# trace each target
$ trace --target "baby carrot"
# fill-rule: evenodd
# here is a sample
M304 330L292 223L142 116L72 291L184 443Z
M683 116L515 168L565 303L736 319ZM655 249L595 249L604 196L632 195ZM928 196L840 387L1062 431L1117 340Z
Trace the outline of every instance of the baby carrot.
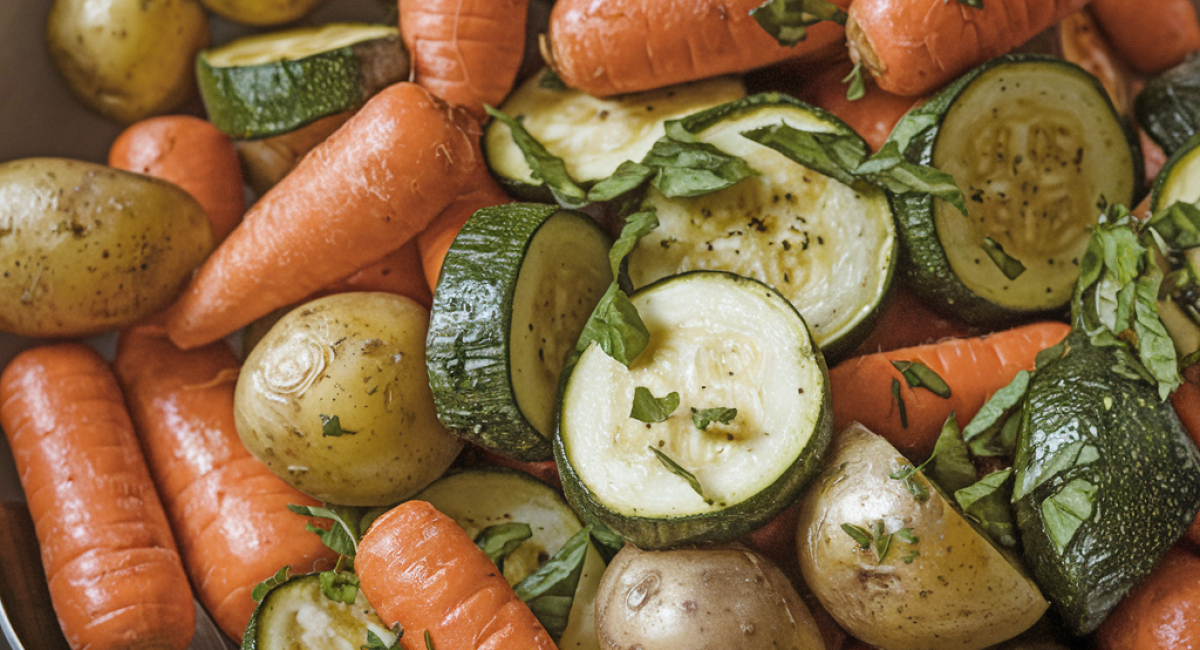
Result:
M29 349L16 357L0 376L0 425L6 433L35 526L54 610L70 647L77 650L125 650L132 648L183 650L189 645L196 620L192 594L167 521L137 441L118 384L102 357L78 342Z
M1178 544L1169 551L1160 564L1146 580L1127 595L1100 627L1095 636L1096 650L1174 650L1200 647L1200 557L1184 545Z
M355 291L381 291L405 296L413 299L428 309L432 302L432 293L427 283L417 239L413 239L380 260L339 281L332 283L304 301L331 294Z
M977 338L946 340L935 344L906 348L849 359L830 370L835 429L839 430L856 420L884 437L909 458L922 460L931 453L945 421L952 410L961 426L965 426L993 393L1008 384L1020 369L1032 370L1038 352L1061 341L1071 329L1067 324L1056 322L1041 322ZM909 361L921 363L942 378L950 388L951 396L943 398L924 388L911 388L898 370L892 365L892 361ZM907 427L901 420L899 404L892 396L892 381L898 381L905 411Z
M399 4L401 36L412 57L414 81L448 103L464 107L481 120L485 119L484 104L498 106L512 88L524 54L526 15L530 0L401 0Z
M567 85L598 97L641 91L734 72L743 72L795 57L820 55L842 48L843 28L832 22L821 22L808 28L806 39L793 47L782 46L750 16L750 11L763 4L761 0L558 0L552 11L547 41L543 45L543 57ZM845 9L850 0L837 0L833 2Z
M1086 5L1090 0L1019 0L984 2L980 9L959 2L940 0L856 0L850 5L846 33L852 58L863 63L883 90L899 95L916 96L931 92L973 67L1019 46L1038 33Z
M459 198L442 212L417 238L418 245L425 279L430 290L436 289L437 282L444 259L456 236L471 215L481 209L510 202L511 200L489 174L482 173L473 191Z
M844 80L852 71L853 65L847 62L831 66L817 75L799 90L798 98L831 112L845 122L866 140L872 151L878 150L901 118L922 99L896 95L882 90L870 79L864 79L864 94L856 100L847 99L847 85Z
M387 625L402 624L405 633L401 641L407 650L426 650L424 636L427 631L435 648L462 650L555 650L554 642L531 611L515 594L496 567L457 523L424 501L408 501L397 506L375 521L360 543L355 564L363 593Z
M1195 7L1190 0L1094 0L1088 8L1121 56L1134 68L1143 74L1157 74L1181 63L1188 53L1200 50L1200 24Z
M389 254L417 235L461 193L483 163L477 123L464 111L453 109L416 84L401 82L378 93L347 123L303 158L297 167L250 209L239 228L212 254L168 312L167 325L172 341L186 349L213 342L279 307L291 304Z
M208 215L216 243L222 241L237 224L245 211L243 181L239 159L231 139L205 120L187 115L173 115L149 118L133 124L118 136L110 149L108 163L112 167L154 176L174 183L196 198Z
M183 561L201 600L220 628L232 638L240 640L255 606L250 594L254 587L287 564L297 573L308 572L321 563L332 564L336 557L317 536L304 530L309 519L288 511L287 504L320 505L277 478L246 450L238 437L233 416L234 391L239 363L224 340L185 353L169 342L161 325L145 324L121 333L114 367L126 394L130 411L168 517L177 536Z

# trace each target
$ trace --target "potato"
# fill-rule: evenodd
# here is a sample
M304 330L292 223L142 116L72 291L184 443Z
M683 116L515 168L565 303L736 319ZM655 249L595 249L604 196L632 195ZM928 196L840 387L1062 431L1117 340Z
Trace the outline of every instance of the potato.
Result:
M806 581L825 608L849 634L886 650L969 650L987 647L1018 635L1036 623L1049 606L1038 589L1015 561L1000 551L919 475L929 488L929 499L919 502L901 481L889 476L909 464L890 443L856 423L835 435L824 469L802 501L797 538L800 565ZM881 561L876 545L864 549L844 528L843 523L862 528L878 540L877 529L893 537ZM897 531L908 528L915 539L907 542Z
M193 271L213 249L212 231L202 207L186 192L164 181L87 162L36 157L0 164L0 294L0 330L27 336L44 337L78 337L122 327L165 308L181 290Z
M84 103L104 116L125 123L168 112L179 106L195 93L193 65L197 53L209 44L208 17L197 0L55 0L49 13L46 36L50 57L75 95Z
M766 558L740 546L644 551L627 544L613 559L604 574L596 598L596 625L601 650L726 650L778 648L792 650L824 650L824 644L815 622L784 574Z
M248 25L261 26L277 25L301 18L318 6L324 0L200 0L205 8L232 21Z
M360 292L330 295L302 305L281 318L251 352L239 376L235 396L235 421L240 437L250 451L286 482L319 500L346 505L376 506L394 504L421 490L445 471L461 448L462 442L438 423L429 387L424 351L429 312L413 300L392 294Z

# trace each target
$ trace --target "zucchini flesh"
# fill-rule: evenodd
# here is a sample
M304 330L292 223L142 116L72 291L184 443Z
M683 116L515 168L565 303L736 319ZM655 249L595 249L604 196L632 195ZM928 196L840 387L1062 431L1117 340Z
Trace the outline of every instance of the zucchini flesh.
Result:
M1193 203L1200 199L1200 138L1178 149L1164 165L1157 178L1152 192L1151 207L1152 213L1165 209L1177 202Z
M328 599L321 592L318 574L307 574L294 577L269 591L257 607L251 619L243 645L243 650L297 650L311 648L326 648L334 650L357 650L368 642L368 630L378 636L388 647L396 641L396 634L390 631L360 593L352 606Z
M890 285L897 244L890 202L885 192L864 183L849 186L804 167L773 150L741 136L741 132L782 122L796 129L819 132L848 132L848 128L831 116L789 98L765 95L745 100L741 109L729 107L702 130L691 128L698 139L743 159L760 174L725 190L697 198L668 198L651 188L645 201L656 208L660 226L641 239L629 259L629 275L635 286L644 286L663 277L690 270L707 269L723 270L760 280L777 289L799 309L825 355L833 358L851 349L869 333L878 309Z
M1078 264L1104 201L1129 204L1134 192L1133 158L1122 127L1107 98L1087 74L1057 63L1031 63L993 67L976 78L957 98L944 117L933 155L934 166L952 175L968 199L968 218L944 202L934 202L934 222L942 247L956 276L968 289L988 301L1007 309L1039 311L1060 307L1070 299L1078 272ZM1025 272L1010 280L983 250L985 236L998 243L1006 254L1024 264Z
M756 281L721 272L694 272L668 278L630 296L650 334L649 346L627 367L607 356L597 345L588 346L572 370L564 390L556 452L566 495L573 506L599 519L641 548L660 548L683 543L728 541L750 531L792 502L817 468L819 456L828 444L831 426L827 369L799 314L782 295ZM666 421L650 424L630 416L636 387L646 387L656 397L678 392L680 405ZM689 412L719 407L738 409L736 417L728 424L714 423L701 431ZM703 496L660 461L651 446L691 473L703 488Z

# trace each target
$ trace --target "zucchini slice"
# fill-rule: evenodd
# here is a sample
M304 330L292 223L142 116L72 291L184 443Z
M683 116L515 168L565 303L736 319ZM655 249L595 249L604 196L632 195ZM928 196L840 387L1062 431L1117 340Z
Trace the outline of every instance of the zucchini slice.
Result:
M554 430L558 380L567 354L571 351L593 309L612 281L607 254L612 241L587 215L547 205L511 204L482 209L469 219L446 255L431 309L426 355L432 391L439 418L444 425L466 439L502 455L526 461L548 460L552 455L550 439Z
M473 538L490 526L515 522L529 524L533 535L506 556L503 563L503 575L510 585L516 585L561 548L582 526L576 515L552 487L521 471L493 468L469 470L447 475L433 483L414 498L426 501L458 523ZM558 642L560 649L598 649L594 616L594 600L605 565L598 551L589 545L571 608L567 626Z
M648 346L627 368L592 344L583 353L565 381L555 453L566 497L576 510L601 521L642 549L664 548L687 543L731 541L760 526L793 502L815 473L832 431L828 370L802 318L786 298L761 282L724 272L698 271L670 277L636 292L630 297L650 335ZM651 423L631 417L637 388L646 388L657 398L678 394L678 406L665 421ZM692 411L737 409L729 422L697 420Z
M549 71L545 70L530 78L509 96L499 109L507 115L523 119L524 128L553 155L562 158L572 179L586 186L610 176L623 161L641 161L655 142L665 134L664 122L744 97L747 91L739 77L727 76L640 93L608 98L596 98L577 90L549 87L544 80ZM525 199L554 202L542 181L533 178L531 169L513 139L510 127L494 119L486 129L484 144L487 161L493 173L508 190Z
M798 164L776 151L740 135L745 131L780 123L805 131L832 132L857 138L849 127L828 113L782 94L760 94L686 118L682 125L698 139L743 159L760 174L722 191L695 198L668 198L650 187L645 203L656 208L660 226L641 239L629 258L629 274L634 286L644 286L666 276L691 270L722 270L761 280L781 292L801 312L823 354L832 359L850 351L869 334L890 284L898 245L889 197L884 191L862 182L849 186Z
M335 23L317 27L306 27L245 37L214 49L202 51L196 59L197 80L209 119L218 129L234 138L256 138L283 134L325 116L358 108L379 90L408 77L410 62L396 27L351 23Z
M1200 199L1200 138L1193 138L1176 149L1164 164L1158 175L1152 188L1150 209L1152 213L1165 209L1177 202L1193 203Z
M396 641L396 634L387 627L360 592L353 605L336 602L324 596L321 591L319 574L313 573L294 576L271 589L258 604L248 624L241 646L242 650L292 650L296 648L332 648L356 650L368 643L368 630L379 637L388 648Z
M1169 157L1192 137L1200 126L1200 56L1193 55L1179 65L1149 81L1135 99L1135 112L1139 124Z
M1159 316L1174 342L1179 359L1193 358L1200 349L1200 246L1193 246L1192 242L1166 241L1160 237L1156 240L1166 245L1166 250L1159 248L1158 263L1167 278L1165 282L1170 290L1161 290L1158 302ZM1155 215L1177 203L1193 204L1200 200L1200 137L1194 136L1175 151L1168 159L1156 178L1151 194L1150 212ZM1161 229L1153 218L1150 226Z
M911 142L907 158L951 174L967 199L968 217L946 202L915 194L896 199L896 210L907 261L903 268L910 287L929 303L970 323L1007 321L1064 308L1072 295L1081 257L1104 203L1131 205L1141 181L1142 164L1136 141L1113 107L1103 87L1096 78L1072 63L1036 55L1011 55L998 58L973 70L903 119L929 121L934 124ZM988 240L999 245L1001 260L1017 260L1025 269L1018 274L1002 271L1003 264L989 256Z

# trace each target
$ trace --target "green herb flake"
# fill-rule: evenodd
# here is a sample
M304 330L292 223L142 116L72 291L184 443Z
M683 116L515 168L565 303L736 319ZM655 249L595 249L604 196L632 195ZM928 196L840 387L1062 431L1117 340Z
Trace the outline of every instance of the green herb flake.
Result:
M940 398L947 399L951 396L951 390L947 383L934 371L923 364L915 361L890 361L894 368L901 373L910 388L925 388Z
M854 540L859 545L860 549L867 549L872 546L874 539L872 533L862 527L844 522L841 526L842 530Z
M508 522L486 527L475 538L475 543L488 557L498 567L502 569L503 560L525 541L532 537L532 529L528 524L519 522Z
M854 171L867 159L868 150L861 138L851 133L824 133L801 130L781 122L741 132L743 137L774 150L788 158L812 170L835 179L849 186L860 180Z
M603 202L611 201L632 191L639 187L655 174L655 169L646 165L629 161L623 161L611 176L598 182L588 190L588 201Z
M952 410L944 422L938 439L925 474L944 490L951 493L975 483L977 479L977 472L970 458L967 445L963 441L955 414Z
M547 68L538 80L539 87L544 89L560 91L565 91L570 89L561 78L552 70Z
M840 81L843 83L848 83L846 98L849 101L857 101L865 96L865 86L862 69L862 62L858 61L854 66L849 74Z
M661 398L655 398L649 389L645 387L639 386L635 388L630 417L646 423L655 423L667 420L680 404L680 398L678 392L672 392Z
M548 560L514 587L514 592L531 610L554 639L558 641L566 627L591 537L590 525L576 533Z
M846 25L847 14L837 6L825 0L769 0L749 12L750 16L781 45L791 47L806 39L807 27L822 21L831 21L841 25Z
M1008 280L1014 280L1024 273L1026 268L1020 261L1007 254L999 243L989 237L985 237L982 243L982 248L989 258L1003 274Z
M524 128L521 116L515 119L485 104L484 108L488 115L506 125L510 128L514 142L522 153L532 172L534 179L545 183L559 204L564 208L575 209L583 207L588 204L587 193L570 177L564 161L550 153Z
M878 563L882 564L885 560L890 550L893 535L889 533L884 533L884 523L881 518L874 523L874 546Z
M983 0L957 0L960 4L974 8L981 9L983 8ZM945 2L948 0L942 0Z
M1011 480L1013 471L1011 467L987 475L971 486L957 490L954 494L956 502L966 515L977 522L996 542L1002 546L1011 548L1016 546L1015 526L1011 508L1012 493Z
M367 629L368 644L360 646L360 650L402 650L401 640L404 633L403 627L398 622L390 629L394 637L393 642L389 645L372 630Z
M894 480L902 481L910 495L912 495L915 501L921 502L926 501L929 497L929 491L917 476L920 468L914 466L906 463L903 467L896 471L889 473L889 477Z
M323 571L319 575L319 583L322 594L331 601L351 605L355 602L359 589L359 579L354 573L336 570Z
M321 519L330 519L334 524L327 529L307 523L306 530L317 534L326 546L348 560L352 560L356 556L357 544L372 522L386 511L388 507L366 507L325 504L321 506L304 506L293 504L287 504L288 510L299 515Z
M434 650L434 648L430 633L430 632L427 628L424 632L423 638L426 650Z
M915 535L910 527L905 527L894 532L893 535L905 542L909 544L915 544L919 543L919 538Z
M901 394L901 385L898 379L893 378L891 385L891 393L898 406L900 420L902 428L907 429L908 425L907 415L905 403Z
M901 557L902 561L906 564L910 564L920 555L919 551L914 549L910 549L907 553Z
M287 581L290 576L290 566L284 566L271 577L257 584L253 589L251 593L251 597L254 602L260 602L271 589Z
M712 503L711 499L706 496L697 478L690 472L677 463L665 453L658 449L652 446L647 446L661 464L672 473L684 479L697 494L708 503Z
M1090 518L1093 511L1093 498L1098 488L1087 480L1075 479L1065 485L1055 494L1042 502L1042 511L1047 533L1060 555L1074 537L1080 526Z
M352 435L358 432L346 429L341 426L339 416L335 415L331 416L320 414L319 417L322 424L322 436L338 437L344 435Z
M698 410L693 407L691 413L693 424L702 431L706 431L708 427L714 422L725 424L730 423L737 415L737 408L718 407Z

